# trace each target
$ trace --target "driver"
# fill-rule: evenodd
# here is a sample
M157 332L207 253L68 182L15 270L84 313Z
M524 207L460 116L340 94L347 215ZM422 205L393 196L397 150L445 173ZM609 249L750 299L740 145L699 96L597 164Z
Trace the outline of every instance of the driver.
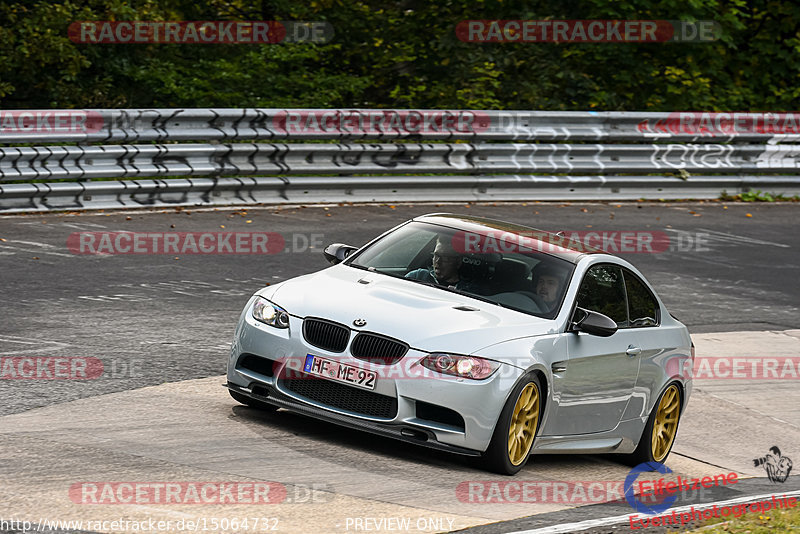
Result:
M405 278L452 287L465 291L473 291L473 284L470 282L461 278L459 271L462 264L463 255L455 251L450 243L443 241L441 235L437 240L432 256L432 268L428 269L422 268L412 271L405 275Z
M564 281L564 274L557 268L551 265L545 264L541 264L533 269L534 292L543 302L546 307L546 311L552 311L558 306Z

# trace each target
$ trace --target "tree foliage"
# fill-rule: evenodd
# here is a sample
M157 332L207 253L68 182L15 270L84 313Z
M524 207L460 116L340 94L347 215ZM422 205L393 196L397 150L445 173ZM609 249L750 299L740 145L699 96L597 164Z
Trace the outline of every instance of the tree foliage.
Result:
M796 111L800 93L800 3L775 0L638 1L570 0L559 3L535 1L397 0L372 1L318 0L302 3L289 0L214 0L202 3L184 0L32 0L0 2L0 104L3 108L210 107L337 107L675 111L679 110ZM336 32L332 41L320 44L75 44L66 34L70 22L90 20L300 20L329 22ZM723 30L716 42L635 44L629 43L465 43L456 38L455 26L467 19L603 19L716 20Z

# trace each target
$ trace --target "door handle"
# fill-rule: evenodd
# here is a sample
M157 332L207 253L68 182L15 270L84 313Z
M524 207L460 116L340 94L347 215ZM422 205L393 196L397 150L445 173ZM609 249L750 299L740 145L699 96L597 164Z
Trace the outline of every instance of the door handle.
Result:
M629 345L626 351L626 354L631 357L635 356L641 353L642 349L638 347L632 346L634 345Z

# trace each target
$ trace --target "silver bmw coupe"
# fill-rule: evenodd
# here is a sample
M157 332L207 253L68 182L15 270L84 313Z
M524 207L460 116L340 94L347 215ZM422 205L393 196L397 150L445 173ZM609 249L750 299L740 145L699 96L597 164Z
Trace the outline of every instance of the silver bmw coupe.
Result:
M618 453L631 463L664 462L671 450L692 388L690 375L681 371L693 366L694 348L686 327L672 317L643 275L627 261L600 251L566 243L560 236L505 222L450 214L431 214L405 222L359 248L342 244L329 245L324 253L332 267L260 289L247 303L237 325L227 368L227 386L234 400L267 411L281 408L348 427L455 453L479 457L488 470L515 475L533 454Z

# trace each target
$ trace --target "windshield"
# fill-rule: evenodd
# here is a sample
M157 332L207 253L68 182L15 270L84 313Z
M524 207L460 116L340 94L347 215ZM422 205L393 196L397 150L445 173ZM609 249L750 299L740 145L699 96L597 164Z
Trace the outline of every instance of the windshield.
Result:
M386 235L352 258L346 264L448 291L465 294L501 306L545 318L554 318L560 309L574 266L569 262L515 243L498 242L490 229L483 235L422 222L411 222Z

